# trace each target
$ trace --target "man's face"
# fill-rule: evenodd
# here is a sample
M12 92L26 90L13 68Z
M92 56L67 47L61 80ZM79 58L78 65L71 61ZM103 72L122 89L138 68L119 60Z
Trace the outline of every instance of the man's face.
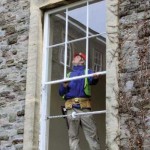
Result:
M84 61L82 57L78 55L74 57L72 63L74 65L83 65L84 63Z

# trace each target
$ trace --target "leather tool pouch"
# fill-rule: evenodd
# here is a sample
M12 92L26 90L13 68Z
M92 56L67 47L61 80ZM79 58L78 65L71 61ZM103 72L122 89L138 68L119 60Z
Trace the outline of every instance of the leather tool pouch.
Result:
M87 108L91 108L91 101L89 100L80 100L79 98L78 102L76 99L70 99L72 100L67 100L65 103L65 108L68 109L72 109L72 105L75 104L80 104L80 108L82 109Z

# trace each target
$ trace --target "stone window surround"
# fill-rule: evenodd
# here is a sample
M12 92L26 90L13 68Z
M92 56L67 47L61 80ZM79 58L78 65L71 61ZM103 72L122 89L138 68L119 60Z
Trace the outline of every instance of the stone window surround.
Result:
M28 55L27 78L26 90L25 111L24 135L24 141L23 150L31 150L35 149L35 150L39 149L40 122L40 118L41 114L40 115L41 94L42 86L41 88L42 71L42 67L43 33L43 18L45 10L65 5L80 0L41 0L38 2L35 0L30 0L30 25L29 36ZM118 105L117 98L118 85L117 80L118 61L117 56L112 58L112 54L117 50L118 44L118 25L119 25L117 16L118 12L118 6L119 0L106 0L107 6L106 15L107 13L107 29L108 37L106 41L106 67L107 73L106 78L107 76L106 85L106 108L107 112L106 117L106 142L108 150L119 150L119 141L117 138L119 134L120 126L119 128L118 111L119 110L115 109Z

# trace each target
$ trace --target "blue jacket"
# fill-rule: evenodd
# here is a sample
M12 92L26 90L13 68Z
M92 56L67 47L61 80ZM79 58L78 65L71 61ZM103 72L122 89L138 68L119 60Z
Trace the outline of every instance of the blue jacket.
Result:
M83 78L81 79L73 80L69 82L67 87L66 88L62 86L64 85L62 83L59 88L59 92L60 96L64 96L64 98L65 100L78 97L87 98L91 96L87 96L84 91L84 85L85 79ZM74 65L73 70L70 74L70 77L73 77L83 75L85 74L85 66L75 66ZM88 81L90 85L95 85L98 81L98 79L93 79L93 77L88 77ZM88 74L94 73L93 72L92 70L88 70Z

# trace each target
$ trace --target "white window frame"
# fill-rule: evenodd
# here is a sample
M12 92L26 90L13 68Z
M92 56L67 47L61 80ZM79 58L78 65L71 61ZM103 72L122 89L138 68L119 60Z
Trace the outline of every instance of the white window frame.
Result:
M88 74L88 61L87 60L86 62L86 71L85 75L69 78L67 78L67 45L73 42L81 41L82 40L86 40L86 61L89 57L88 53L89 45L88 38L96 37L107 33L105 32L94 35L89 35L89 19L88 21L89 15L89 10L88 5L89 7L89 2L94 0L87 0L85 1L81 1L73 4L53 10L46 12L45 11L44 20L44 37L43 56L43 60L42 83L42 94L41 107L40 132L40 138L39 149L42 150L48 150L48 144L49 134L47 131L49 127L48 126L48 122L47 117L49 116L47 113L47 107L49 104L48 100L47 102L48 97L47 93L48 87L47 85L50 85L67 81L84 78L87 77L93 76L93 74ZM69 41L68 40L68 8L79 5L84 4L82 3L87 3L87 9L86 32L86 37L81 38ZM52 81L48 81L48 72L47 68L48 64L48 54L50 53L50 49L54 47L61 46L61 45L65 45L65 49L64 74L64 78L59 80ZM65 9L66 9L66 25L65 42L53 45L48 45L49 41L49 39L48 35L50 35L50 24L49 15L57 12ZM95 74L106 74L106 71L100 71L102 72L98 72Z

